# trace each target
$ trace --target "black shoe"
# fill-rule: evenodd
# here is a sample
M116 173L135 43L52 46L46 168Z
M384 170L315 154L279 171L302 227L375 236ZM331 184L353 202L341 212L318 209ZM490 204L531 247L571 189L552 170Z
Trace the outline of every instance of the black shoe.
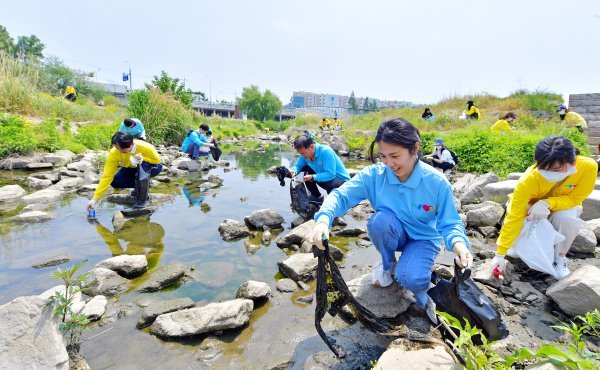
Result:
M134 209L139 209L144 208L148 206L149 202L150 201L146 200L144 201L137 201L133 206Z
M130 194L131 197L137 198L137 191L135 190L133 190Z

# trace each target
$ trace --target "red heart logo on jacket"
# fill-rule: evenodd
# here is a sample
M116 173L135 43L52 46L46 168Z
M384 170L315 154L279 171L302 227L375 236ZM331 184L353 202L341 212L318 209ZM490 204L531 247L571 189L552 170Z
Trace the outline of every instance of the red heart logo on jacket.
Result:
M423 205L423 210L427 212L430 210L431 210L431 206L427 205Z

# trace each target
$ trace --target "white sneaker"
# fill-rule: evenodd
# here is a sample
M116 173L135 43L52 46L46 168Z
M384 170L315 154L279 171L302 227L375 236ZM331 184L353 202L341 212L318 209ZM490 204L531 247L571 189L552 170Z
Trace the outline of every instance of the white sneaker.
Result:
M379 287L386 287L392 284L393 280L391 271L384 271L382 262L376 265L372 273L372 285Z
M435 312L436 308L436 304L435 303L431 298L432 297L428 297L428 299L426 307L426 313L431 322L435 325L437 325L438 321L437 316Z
M554 265L556 272L556 276L559 280L564 278L568 275L570 274L570 270L568 269L567 264L568 259L565 257L557 256L555 259Z

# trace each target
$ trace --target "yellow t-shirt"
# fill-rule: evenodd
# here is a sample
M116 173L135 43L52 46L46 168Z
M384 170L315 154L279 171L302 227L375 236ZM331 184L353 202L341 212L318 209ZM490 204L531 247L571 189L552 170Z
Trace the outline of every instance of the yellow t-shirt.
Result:
M505 220L496 244L498 254L505 254L510 249L521 231L527 212L527 207L531 200L538 201L542 196L548 201L550 211L566 210L582 204L585 199L591 194L594 189L598 166L594 160L588 157L577 156L575 163L577 172L567 177L560 186L547 195L555 184L547 181L539 172L535 165L529 167L521 177L514 191L509 197Z
M76 94L76 91L74 87L72 86L67 86L66 90L65 91L65 95L72 94L70 93L75 94Z
M507 121L503 119L500 119L490 127L491 131L494 133L498 133L509 132L513 130Z
M479 109L475 106L473 105L467 112L467 116L471 116L472 114L477 113L478 118L477 119L481 118L481 115Z
M582 116L575 112L570 111L566 113L564 121L565 125L568 126L575 127L579 126L583 128L588 128L586 120L582 117Z
M135 151L131 153L122 153L114 147L110 150L105 163L103 175L94 194L93 198L98 199L102 196L111 184L120 165L126 168L133 168L130 161L131 157L141 153L144 161L151 164L159 164L161 161L159 154L153 145L141 140L134 140L135 147Z
M322 120L320 126L321 124L322 129L323 128L327 126L327 122L326 120Z

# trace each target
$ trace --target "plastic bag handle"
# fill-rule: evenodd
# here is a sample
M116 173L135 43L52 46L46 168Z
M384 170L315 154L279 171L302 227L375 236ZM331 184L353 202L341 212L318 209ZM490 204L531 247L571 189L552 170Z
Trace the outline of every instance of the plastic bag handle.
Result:
M453 280L457 285L462 282L470 278L471 274L471 269L469 268L464 268L464 271L460 271L462 270L454 260L454 275Z

